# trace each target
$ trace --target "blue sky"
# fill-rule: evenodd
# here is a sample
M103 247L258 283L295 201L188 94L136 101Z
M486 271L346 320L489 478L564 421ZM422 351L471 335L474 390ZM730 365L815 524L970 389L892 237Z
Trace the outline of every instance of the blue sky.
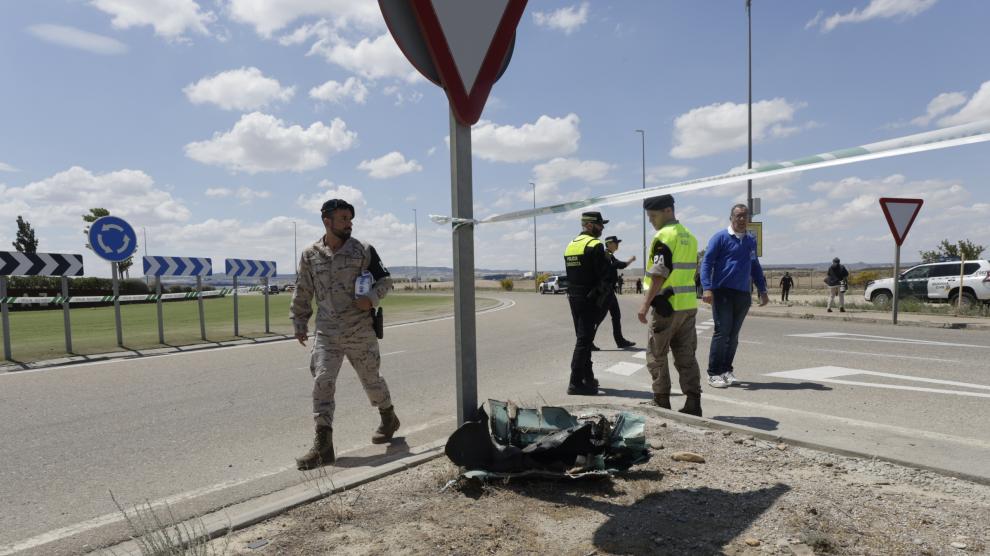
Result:
M36 227L43 252L85 252L80 214L101 205L147 234L149 255L212 256L217 270L225 257L274 259L283 271L293 267L293 220L297 223L299 248L321 236L318 207L327 197L342 196L358 206L354 235L374 243L389 266L414 264L413 209L419 214L419 264L450 266L450 229L430 223L427 214L450 214L447 100L440 89L416 75L388 34L375 1L366 0L39 0L2 3L0 22L0 123L0 241L11 249L19 214ZM696 2L531 0L518 30L514 57L474 130L474 193L477 217L531 207L534 181L539 206L641 187L640 129L646 130L646 168L651 186L721 173L746 164L746 16L743 1ZM990 117L989 3L978 0L857 0L826 2L753 0L754 158L758 163L784 160ZM927 201L903 249L907 261L944 238L990 243L990 191L986 144L802 173L755 183L755 196L762 197L766 264L820 262L839 255L844 261L892 261L893 243L876 201L879 196L921 196ZM531 268L532 220L478 227L475 264L480 268ZM727 222L728 209L745 191L745 184L677 196L678 216L703 242ZM539 268L560 269L563 248L578 229L578 213L539 218ZM625 238L620 257L640 251L641 213L634 205L601 209L611 221L605 232ZM108 275L109 266L87 255L87 274Z

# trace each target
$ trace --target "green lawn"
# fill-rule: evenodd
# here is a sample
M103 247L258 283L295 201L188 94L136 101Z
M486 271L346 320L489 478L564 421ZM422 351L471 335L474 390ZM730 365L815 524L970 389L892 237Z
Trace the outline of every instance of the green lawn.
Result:
M11 345L13 360L20 362L29 362L65 356L63 314L60 309L41 311L10 311ZM116 344L113 306L94 308L75 308L70 311L73 351L77 355L95 354L121 350ZM449 295L392 294L383 300L386 325L396 322L451 314L453 310L453 297ZM158 342L156 306L153 302L121 306L121 317L125 349L141 349L163 347ZM184 300L163 303L164 332L166 344L174 346L201 343L197 302ZM207 341L216 342L236 339L233 329L233 297L203 299ZM242 338L266 337L264 321L264 297L260 295L243 295L238 297L239 333ZM281 294L270 296L270 329L272 334L290 334L293 330L287 314L291 295ZM480 298L476 302L479 309L496 305L496 300Z

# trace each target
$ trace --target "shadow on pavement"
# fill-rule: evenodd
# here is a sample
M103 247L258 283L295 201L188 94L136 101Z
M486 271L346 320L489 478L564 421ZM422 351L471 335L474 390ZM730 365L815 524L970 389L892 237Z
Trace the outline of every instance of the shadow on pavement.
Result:
M728 416L713 416L713 420L735 424L757 429L768 431L777 430L780 421L763 417L750 417Z
M818 383L808 382L795 383L791 382L763 382L741 381L735 387L750 391L763 390L782 390L786 391L793 390L804 390L831 391L832 388Z
M652 400L653 396L652 392L643 391L600 387L599 389L600 393L606 396L621 397L640 399L648 399Z
M405 437L395 437L387 446L384 454L342 456L337 458L334 464L336 467L349 468L368 466L375 466L399 459L408 455L410 451L410 447L406 441Z

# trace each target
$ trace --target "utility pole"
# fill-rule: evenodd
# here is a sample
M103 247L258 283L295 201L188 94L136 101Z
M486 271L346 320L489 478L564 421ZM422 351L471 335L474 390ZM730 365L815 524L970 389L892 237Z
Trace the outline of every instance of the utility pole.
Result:
M417 209L413 208L414 216L414 227L415 249L415 289L418 289L420 280L419 276L418 263L418 220Z
M298 267L299 259L297 247L297 228L296 221L292 221L293 225L294 245L294 249L293 249L295 261L294 263L295 273L298 274Z
M147 238L146 231L145 227L142 227L143 240L144 248L144 255L146 259L148 255L147 242ZM150 279L146 274L146 285L150 286Z
M646 226L645 211L642 211L642 235L643 247L642 251L643 271L643 275L646 276L647 260L647 241ZM636 132L641 134L642 166L642 187L645 191L646 185L645 162L645 130L637 129Z
M746 0L746 7L748 27L748 158L747 169L752 169L752 40L751 17L751 0ZM747 195L748 221L752 223L753 215L753 204L752 179L747 180Z
M534 236L534 286L537 291L539 288L537 266L537 243L536 220L536 216L535 212L533 216ZM536 210L536 191L534 182L529 182L533 189L533 209Z

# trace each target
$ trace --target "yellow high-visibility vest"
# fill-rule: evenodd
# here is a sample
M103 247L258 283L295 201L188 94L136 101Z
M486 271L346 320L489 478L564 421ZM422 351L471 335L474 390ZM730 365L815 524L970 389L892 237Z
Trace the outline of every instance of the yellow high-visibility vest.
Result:
M697 308L696 288L694 279L697 268L697 240L689 230L678 222L672 222L664 226L656 232L653 238L649 252L651 257L658 243L664 243L672 252L672 269L670 274L663 283L659 291L669 286L673 289L674 295L669 299L674 311L681 311ZM648 289L653 279L648 273L644 278L644 288Z

